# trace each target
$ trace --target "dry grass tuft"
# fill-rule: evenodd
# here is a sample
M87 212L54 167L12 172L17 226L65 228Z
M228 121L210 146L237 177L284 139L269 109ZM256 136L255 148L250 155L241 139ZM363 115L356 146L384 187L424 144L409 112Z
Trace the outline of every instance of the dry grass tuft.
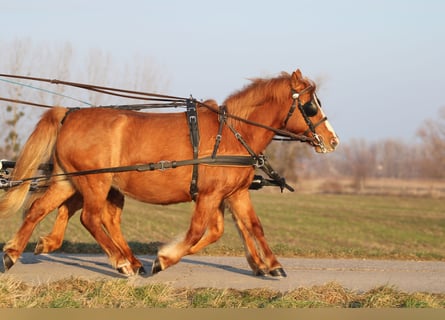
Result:
M201 288L197 289L177 289L161 284L142 286L134 286L126 280L92 281L73 278L35 286L26 285L7 276L0 275L0 308L138 308L145 307L168 308L322 308L326 307L347 308L445 308L445 294L407 293L401 292L391 287L379 287L364 293L359 293L351 291L334 282L308 288L300 288L286 293L265 289L238 290L228 289Z
M304 307L323 307L336 306L347 307L349 302L356 298L356 294L346 289L337 283L332 282L326 284L322 286L315 286L308 288L299 288L289 293L292 298L293 299Z

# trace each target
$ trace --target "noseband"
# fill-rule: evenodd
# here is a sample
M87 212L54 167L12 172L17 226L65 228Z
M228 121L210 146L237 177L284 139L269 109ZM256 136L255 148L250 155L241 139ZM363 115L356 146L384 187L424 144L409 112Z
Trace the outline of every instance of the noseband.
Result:
M325 153L327 151L322 137L316 133L316 128L321 124L327 120L327 117L323 117L321 120L314 124L310 118L305 110L305 105L302 105L300 98L301 94L310 89L312 87L308 87L299 93L296 90L292 89L292 96L293 102L288 113L284 122L284 128L286 127L289 120L293 114L297 106L307 125L308 125L308 129L302 134L306 136L311 132L313 137L312 145L320 147L322 153ZM314 93L312 99L306 104L311 104L315 101L317 109L321 108Z

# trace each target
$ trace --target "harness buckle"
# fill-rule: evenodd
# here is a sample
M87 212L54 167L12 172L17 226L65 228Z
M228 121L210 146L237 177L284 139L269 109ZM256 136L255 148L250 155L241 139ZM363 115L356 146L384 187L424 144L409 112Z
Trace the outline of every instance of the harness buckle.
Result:
M0 190L3 189L7 189L15 187L20 185L24 182L21 180L16 180L18 181L11 180L8 178L0 177Z
M160 168L157 170L164 171L171 168L172 167L171 162L171 161L166 160L162 160L157 163L160 165Z
M9 188L10 184L9 186L9 180L4 178L0 178L0 189L4 189Z
M197 120L196 116L191 115L190 117L189 115L189 119L190 123L194 124L198 121Z
M39 188L38 181L35 179L31 181L30 188L29 190L31 191L35 191Z

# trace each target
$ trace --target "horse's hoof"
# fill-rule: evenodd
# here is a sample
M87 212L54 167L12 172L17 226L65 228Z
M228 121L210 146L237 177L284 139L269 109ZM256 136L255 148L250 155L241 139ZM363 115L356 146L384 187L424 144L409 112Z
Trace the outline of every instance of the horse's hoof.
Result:
M135 275L135 273L131 267L129 263L126 263L122 265L117 267L116 270L120 273L126 276L131 276Z
M158 273L163 270L160 262L159 258L156 258L153 262L152 269L152 273L153 275Z
M13 260L9 255L5 253L3 257L3 263L5 271L9 270L15 263L15 261L13 261Z
M115 269L121 274L128 277L134 276L136 274L131 270L130 272L128 268L122 267L120 268Z
M135 273L143 276L147 274L147 273L144 267L142 266L138 268Z
M266 272L264 270L260 269L259 269L255 271L254 270L254 275L260 277L262 277L266 275Z
M283 268L276 268L278 269L271 270L269 273L271 276L276 277L282 278L287 277L287 275Z

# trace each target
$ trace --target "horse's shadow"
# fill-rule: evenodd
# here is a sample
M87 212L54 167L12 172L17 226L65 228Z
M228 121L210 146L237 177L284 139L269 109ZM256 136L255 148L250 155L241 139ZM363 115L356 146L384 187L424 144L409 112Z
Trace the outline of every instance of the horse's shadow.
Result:
M183 258L180 262L192 264L197 265L201 265L210 267L220 269L231 272L246 275L252 275L252 271L235 267L227 265L214 263L206 261L199 261L187 258Z
M280 280L277 278L273 278L266 276L258 276L254 275L252 271L249 269L243 269L235 267L228 265L216 263L205 261L199 260L195 260L188 258L182 258L179 263L185 263L210 267L223 270L229 272L243 275L257 279L268 280ZM146 265L145 261L143 261L144 265ZM155 258L154 256L153 259Z
M34 255L26 255L26 258L22 259L20 263L26 265L39 264L37 263L47 262L69 266L77 267L92 272L97 273L98 275L121 279L126 279L129 277L119 273L107 261L99 261L92 259L88 255L74 254L62 254L54 253L56 254ZM276 280L269 277L260 277L253 275L251 270L234 267L229 265L187 258L183 258L179 263L186 263L194 265L200 265L223 270L225 271L259 279L268 280ZM148 257L139 258L147 273L140 276L144 278L148 278L152 276L151 272L151 266L156 256L150 256ZM1 272L4 272L2 265Z
M42 255L35 255L30 259L22 260L21 263L24 264L35 264L43 262L49 262L63 265L76 267L105 276L117 278L122 278L124 279L128 277L115 271L108 262L104 262L91 260L88 256L79 255L73 254L63 254L63 256L56 254L46 254Z

